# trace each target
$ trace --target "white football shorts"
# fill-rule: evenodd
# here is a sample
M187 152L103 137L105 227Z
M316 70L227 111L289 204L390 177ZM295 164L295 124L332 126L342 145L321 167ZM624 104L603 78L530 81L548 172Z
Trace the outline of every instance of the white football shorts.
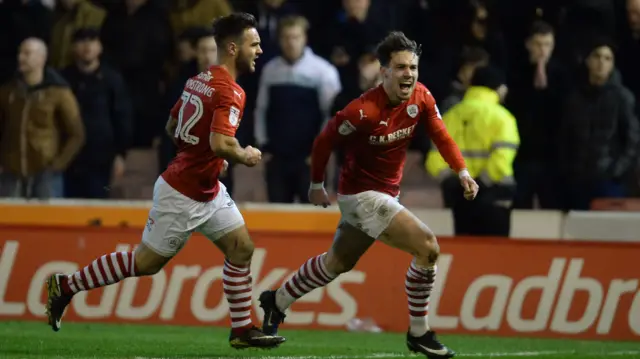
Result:
M159 254L166 257L171 257L177 254L188 240L193 232L200 232L213 242L234 230L245 225L243 217L223 184L219 183L220 189L215 198L209 202L198 202L182 194L170 186L160 175L154 186L153 203L142 237L142 242Z
M377 239L390 224L392 220L404 207L399 201L398 197L393 197L385 193L374 191L366 191L357 194L345 195L338 194L337 200L342 216L341 220L361 230L373 238Z

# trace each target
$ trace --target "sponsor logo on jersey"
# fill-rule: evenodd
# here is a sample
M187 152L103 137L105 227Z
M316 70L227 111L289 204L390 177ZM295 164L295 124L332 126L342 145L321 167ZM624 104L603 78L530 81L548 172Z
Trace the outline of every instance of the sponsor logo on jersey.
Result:
M416 125L415 124L406 128L400 129L389 134L384 135L380 136L369 136L369 144L376 145L383 145L391 143L407 138L411 137Z
M348 121L345 121L339 126L338 133L345 136L350 134L356 131L356 127L353 125Z
M240 110L237 108L233 106L230 107L229 117L229 121L231 125L235 127L236 126L238 125L240 116Z

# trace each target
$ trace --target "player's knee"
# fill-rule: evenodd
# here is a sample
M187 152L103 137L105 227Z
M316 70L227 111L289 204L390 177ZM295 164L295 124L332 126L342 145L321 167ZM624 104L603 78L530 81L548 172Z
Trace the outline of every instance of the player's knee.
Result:
M440 248L435 235L431 230L425 231L422 235L423 239L419 241L419 245L415 254L417 258L421 260L421 262L430 264L434 264L437 262L440 252Z

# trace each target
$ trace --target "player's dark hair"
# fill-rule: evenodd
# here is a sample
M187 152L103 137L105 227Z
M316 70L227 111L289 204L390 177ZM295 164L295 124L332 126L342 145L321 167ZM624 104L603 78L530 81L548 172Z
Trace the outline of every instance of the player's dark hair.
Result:
M547 35L549 34L553 35L554 33L554 28L548 23L541 20L537 20L532 24L530 29L529 32L529 37L532 37L536 35Z
M419 45L414 41L405 36L404 32L397 31L393 31L386 36L377 46L375 51L376 55L382 66L388 66L393 53L403 51L411 51L419 57L421 55L422 51L421 45Z
M236 12L229 15L216 19L213 25L213 34L218 45L220 45L233 38L240 38L246 29L255 28L257 27L257 22L255 17L251 14L243 12Z

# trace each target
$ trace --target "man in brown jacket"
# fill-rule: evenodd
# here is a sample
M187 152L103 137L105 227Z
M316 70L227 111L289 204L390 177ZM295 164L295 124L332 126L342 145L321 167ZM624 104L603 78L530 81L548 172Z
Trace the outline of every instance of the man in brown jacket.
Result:
M0 197L25 197L46 198L62 196L62 172L81 149L84 142L84 128L80 118L78 104L70 88L61 76L53 70L46 67L47 49L45 43L39 39L29 38L20 45L18 60L18 76L0 88Z

